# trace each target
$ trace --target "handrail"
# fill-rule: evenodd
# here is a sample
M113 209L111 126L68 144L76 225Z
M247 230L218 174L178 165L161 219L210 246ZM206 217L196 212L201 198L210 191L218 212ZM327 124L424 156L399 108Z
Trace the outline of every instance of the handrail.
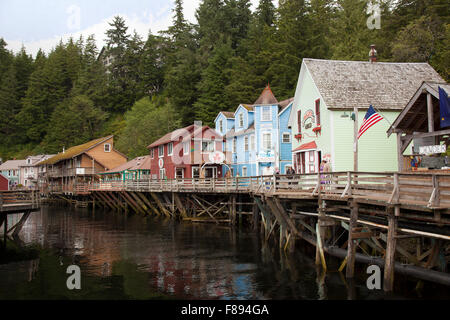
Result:
M421 173L415 174L399 172L363 172L343 171L341 172L328 172L304 174L255 176L243 177L202 178L154 179L149 179L118 181L102 181L84 185L78 185L75 189L83 192L100 191L142 191L155 192L159 191L176 192L204 192L233 193L246 192L254 194L270 194L297 193L312 196L316 196L320 194L343 199L353 197L365 198L382 201L392 204L405 203L427 206L431 208L450 207L450 174L433 173L425 174Z

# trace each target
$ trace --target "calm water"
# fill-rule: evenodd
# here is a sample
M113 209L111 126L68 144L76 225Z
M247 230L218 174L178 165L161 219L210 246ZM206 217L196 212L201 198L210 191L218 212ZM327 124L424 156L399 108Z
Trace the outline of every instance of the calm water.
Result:
M238 230L223 226L196 224L142 217L137 215L129 216L100 210L93 213L91 209L43 208L40 212L32 213L16 241L8 243L8 252L0 254L0 299L315 299L402 299L406 298L449 299L449 288L427 283L420 292L413 290L418 281L399 280L395 294L386 295L381 291L366 290L364 269L360 271L354 285L346 282L340 273L332 271L324 276L317 271L313 259L314 255L301 250L289 256L280 253L276 244L264 245L258 235L247 230ZM81 267L81 290L68 290L66 286L66 269L71 263ZM338 261L330 261L330 270L338 269ZM9 225L21 217L10 216Z

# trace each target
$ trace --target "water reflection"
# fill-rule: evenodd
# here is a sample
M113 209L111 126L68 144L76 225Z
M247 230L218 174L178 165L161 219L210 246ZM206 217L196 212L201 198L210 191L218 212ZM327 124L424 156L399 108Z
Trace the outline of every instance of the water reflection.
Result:
M122 214L98 211L94 214L87 209L73 210L66 208L43 208L41 212L32 215L22 229L20 237L26 246L39 245L39 257L0 265L0 299L66 299L150 299L154 298L201 299L362 299L383 298L383 292L373 293L366 289L364 281L349 285L339 272L324 273L316 267L311 255L298 252L286 255L277 245L265 243L256 234L221 226L184 223L138 216L126 216ZM82 274L82 291L68 291L65 285L67 277L66 268L71 264L79 264Z

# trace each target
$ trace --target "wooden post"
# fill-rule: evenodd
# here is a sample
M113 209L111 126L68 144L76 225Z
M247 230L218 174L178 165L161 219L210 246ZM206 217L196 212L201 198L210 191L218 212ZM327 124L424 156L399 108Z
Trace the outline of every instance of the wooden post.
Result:
M427 93L427 107L428 125L428 132L434 132L434 112L433 107L431 94L429 93Z
M400 172L404 170L403 161L403 143L401 137L402 137L402 133L400 132L398 133L397 134L397 151L398 167L398 171Z
M358 212L358 204L353 200L350 205L351 209L350 220L348 234L347 260L346 273L346 278L353 278L354 276L355 257L356 247L356 242L353 238L353 229L357 226Z
M233 195L232 198L232 208L231 223L233 226L236 222L236 195Z
M388 221L388 231L386 252L385 257L384 278L384 282L383 289L388 292L393 290L394 276L394 270L395 260L394 260L396 248L396 236L397 222L397 218L392 207L387 207ZM397 205L395 209L397 211L399 207Z
M259 209L257 204L255 202L252 206L252 210L253 230L256 231L257 231L259 224L260 219L259 214Z
M354 172L357 172L358 170L358 138L357 140L358 133L358 108L356 107L354 107L355 120L354 121Z

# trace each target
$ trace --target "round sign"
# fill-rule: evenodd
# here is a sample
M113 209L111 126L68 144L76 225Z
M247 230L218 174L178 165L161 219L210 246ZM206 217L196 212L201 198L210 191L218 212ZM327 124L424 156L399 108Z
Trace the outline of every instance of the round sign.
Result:
M209 155L209 159L211 163L223 163L224 159L225 161L225 156L223 152L219 151L214 151L216 152L211 152Z
M163 168L164 165L164 161L161 157L158 162L160 170L162 168Z

